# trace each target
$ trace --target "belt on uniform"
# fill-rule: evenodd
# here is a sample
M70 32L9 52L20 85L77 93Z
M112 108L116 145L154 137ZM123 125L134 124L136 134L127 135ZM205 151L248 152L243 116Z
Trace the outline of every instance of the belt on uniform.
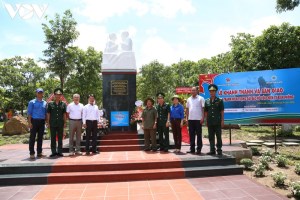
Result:
M171 118L171 120L182 120L179 118Z
M93 122L98 120L85 120L88 121Z
M32 118L32 120L41 121L45 121L45 119L36 119Z
M82 119L71 119L71 118L68 120L77 121L82 121Z

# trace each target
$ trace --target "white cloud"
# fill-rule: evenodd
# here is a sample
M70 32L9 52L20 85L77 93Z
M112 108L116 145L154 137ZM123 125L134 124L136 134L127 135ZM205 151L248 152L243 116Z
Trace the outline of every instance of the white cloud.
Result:
M80 33L79 37L78 38L75 43L75 45L76 45L83 49L87 49L90 46L92 46L99 51L99 50L103 50L105 48L105 44L107 40L108 34L108 33L105 27L103 26L94 25L86 24L78 24L77 29Z
M131 10L136 12L136 14L140 16L143 15L148 12L148 7L146 3L143 3L137 0L109 0L111 1L101 0L96 1L94 0L82 0L83 5L84 3L83 9L81 9L77 10L78 13L89 18L90 20L98 22L104 21L105 19L118 15L120 16L127 12Z
M186 14L195 13L196 9L195 8L192 4L191 0L152 0L151 3L151 13L155 15L164 17L169 18L174 18L179 12L183 14Z
M147 35L153 36L151 35L156 35L158 31L157 28L150 28L145 31Z
M142 16L149 13L158 16L168 18L174 18L179 13L186 14L195 13L196 9L192 4L192 0L148 0L144 1L134 0L112 0L108 1L102 0L94 1L96 0L81 0L83 7L76 10L81 15L85 16L92 21L101 22L109 18L117 15L120 16L124 15L125 13L134 12L137 16Z
M209 44L205 47L202 48L207 50L202 52L203 57L209 58L218 54L223 53L224 53L230 50L229 44L231 41L231 35L235 35L238 33L249 33L256 36L261 35L263 30L267 29L268 28L272 25L279 25L284 21L277 16L268 16L262 18L253 20L248 27L245 26L241 27L237 27L221 26L214 30L209 40Z
M174 43L172 44L167 41L164 39L158 36L149 36L144 42L142 45L141 50L141 54L139 58L141 58L141 60L136 60L138 61L138 66L140 66L148 63L154 60L158 60L160 62L166 64L164 65L168 65L179 62L180 59L187 60L191 60L195 61L199 60L199 57L200 53L199 49L190 46L185 43L177 43L179 44Z

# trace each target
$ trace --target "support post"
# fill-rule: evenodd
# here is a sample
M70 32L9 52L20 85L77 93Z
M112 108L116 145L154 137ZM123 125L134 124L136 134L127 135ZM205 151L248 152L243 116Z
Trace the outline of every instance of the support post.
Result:
M277 154L277 136L276 133L277 135L276 131L277 133L276 128L276 124L274 124L274 139L275 147L274 145L275 149L275 154Z
M230 145L232 145L232 139L231 128L231 124L229 124L229 137Z

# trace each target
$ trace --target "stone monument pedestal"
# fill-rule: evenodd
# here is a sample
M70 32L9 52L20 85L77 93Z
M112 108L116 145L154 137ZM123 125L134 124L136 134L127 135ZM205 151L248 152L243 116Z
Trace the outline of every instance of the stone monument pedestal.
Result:
M136 72L130 72L126 71L122 72L118 71L119 72L106 72L102 71L103 83L103 108L106 109L107 117L109 121L110 131L116 131L127 132L136 131L136 126L130 126L130 120L131 116L135 108L136 94Z

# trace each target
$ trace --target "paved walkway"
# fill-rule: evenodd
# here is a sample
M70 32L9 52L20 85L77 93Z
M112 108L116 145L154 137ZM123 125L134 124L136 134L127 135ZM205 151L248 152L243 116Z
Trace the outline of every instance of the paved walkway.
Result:
M250 179L244 175L238 175L234 176L225 176L204 178L182 179L162 180L140 181L125 182L103 183L69 184L40 185L26 186L16 186L0 187L0 200L18 200L33 199L40 200L52 199L87 200L97 200L154 200L158 199L171 200L200 200L204 199L209 200L262 200L273 200L288 199L278 194Z
M106 200L123 199L130 200L134 199L143 200L150 200L161 199L166 200L170 199L175 200L197 200L206 199L210 200L215 199L231 200L238 199L248 200L249 199L265 200L288 199L267 188L243 175L238 175L234 176L224 176L204 178L179 179L161 180L151 180L141 181L124 182L102 183L64 184L42 185L18 186L12 186L0 187L0 200L45 199L70 199L74 200L95 199ZM189 147L183 146L183 153L178 155L171 152L167 153L153 152L149 153L141 151L109 152L101 152L99 155L66 157L53 159L47 157L31 161L28 157L28 145L18 144L20 145L6 145L0 147L0 165L13 164L19 165L22 164L33 164L37 163L54 165L69 164L77 164L102 162L132 162L144 160L155 162L157 160L176 160L183 157L186 158L198 156L184 153ZM50 156L49 141L44 141L44 153ZM233 150L241 147L231 146L224 144L224 151L231 149ZM209 148L205 139L203 153L208 152ZM201 158L206 159L204 153Z

